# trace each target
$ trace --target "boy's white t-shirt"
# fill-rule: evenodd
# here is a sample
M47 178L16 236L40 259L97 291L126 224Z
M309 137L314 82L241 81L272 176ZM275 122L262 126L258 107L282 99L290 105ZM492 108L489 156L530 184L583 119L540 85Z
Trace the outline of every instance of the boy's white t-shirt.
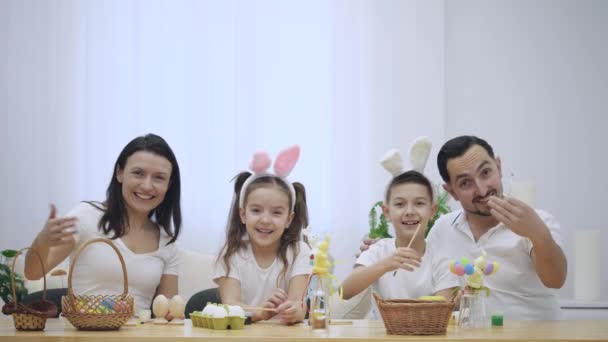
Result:
M458 278L451 274L449 270L449 260L439 257L433 250L432 246L427 243L426 248L419 267L411 271L399 269L394 277L394 272L387 272L382 276L373 284L373 288L385 299L418 299L419 297L431 295L441 290L458 286ZM390 256L396 251L395 238L387 238L378 241L360 255L355 264L357 264L368 267L373 265Z
M246 305L253 306L260 306L274 293L275 289L280 288L287 292L291 278L300 275L308 275L313 271L309 261L311 250L304 242L300 241L298 245L298 251L294 260L292 247L288 247L287 252L288 267L284 277L277 282L283 269L283 264L278 256L276 257L272 264L265 269L260 267L257 263L249 242L247 242L246 247L236 252L230 259L230 274L226 275L226 269L222 259L218 260L214 268L214 280L217 284L218 279L226 276L235 279L239 281L241 286L241 302Z
M158 250L150 253L140 254L133 253L123 242L120 238L112 240L122 255L127 268L129 294L134 298L136 307L136 315L142 310L151 308L151 304L162 275L178 275L178 249L175 243L166 245L171 238L161 227ZM111 247L103 243L94 243L87 246L79 256L74 267L72 280L73 290L76 295L111 295L123 293L123 273L118 256ZM106 235L97 227L103 211L87 203L80 203L65 216L77 217L78 221L77 225L76 246L69 259L72 263L76 250L86 241L96 238L111 238L113 234Z

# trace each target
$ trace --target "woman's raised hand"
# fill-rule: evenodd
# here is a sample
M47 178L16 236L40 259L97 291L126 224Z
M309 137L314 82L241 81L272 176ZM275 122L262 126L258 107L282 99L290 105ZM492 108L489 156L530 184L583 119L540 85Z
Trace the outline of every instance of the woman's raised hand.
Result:
M56 208L54 204L51 204L49 216L43 228L38 235L37 240L38 243L46 247L52 247L66 244L74 241L74 235L77 230L75 226L77 222L77 217L68 217L56 218Z

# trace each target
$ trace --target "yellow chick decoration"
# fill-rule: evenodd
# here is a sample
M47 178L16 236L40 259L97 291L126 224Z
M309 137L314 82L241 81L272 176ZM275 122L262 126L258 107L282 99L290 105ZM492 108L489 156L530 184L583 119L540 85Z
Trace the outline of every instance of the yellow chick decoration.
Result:
M326 236L325 240L318 244L317 251L314 255L313 270L313 274L316 274L320 276L324 276L329 274L330 263L328 256L328 252L330 240L329 236Z

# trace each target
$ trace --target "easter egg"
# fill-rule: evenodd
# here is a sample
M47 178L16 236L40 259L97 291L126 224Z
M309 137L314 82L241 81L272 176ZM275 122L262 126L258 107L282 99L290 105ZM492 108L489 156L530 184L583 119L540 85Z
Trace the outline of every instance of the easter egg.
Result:
M116 304L114 300L110 298L105 298L101 303L103 307L107 309L107 312L111 312Z
M127 301L121 300L120 300L115 303L114 307L113 307L116 312L121 313L127 313L129 310L130 306Z
M76 303L76 309L79 310L86 308L86 303L84 301L80 300Z
M493 262L494 269L492 274L493 274L497 273L499 266L498 262Z
M461 276L465 274L464 266L463 266L460 264L454 266L455 272L458 276Z
M473 265L469 263L470 264L466 264L464 268L464 272L468 275L470 275L474 273L474 267Z
M169 303L169 313L174 317L180 317L184 316L185 307L185 303L181 296L177 295L176 295L174 296L173 296Z
M491 275L493 273L494 269L494 265L491 263L487 263L484 269L484 274L487 275Z
M462 257L460 260L461 264L463 265L467 265L469 262L470 261L468 257Z
M153 312L156 317L165 317L169 311L169 301L165 296L161 294L156 297L153 302L153 306L152 308Z
M452 260L451 259L449 268L451 273L455 273L454 266L455 266L455 262L456 261Z

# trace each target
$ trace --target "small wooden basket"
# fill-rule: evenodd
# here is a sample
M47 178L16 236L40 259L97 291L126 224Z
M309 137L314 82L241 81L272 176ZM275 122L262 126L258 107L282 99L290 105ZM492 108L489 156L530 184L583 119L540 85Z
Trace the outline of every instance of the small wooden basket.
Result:
M389 300L385 300L374 292L373 295L385 325L388 334L405 335L439 335L446 334L449 320L455 305L455 301L428 301L405 299Z
M62 297L62 315L67 318L70 323L79 330L117 330L125 324L133 315L133 299L128 293L128 277L125 263L122 255L112 241L104 238L91 239L85 243L77 250L71 263L68 278L68 284L67 295ZM107 244L112 247L118 256L122 266L124 287L122 295L75 295L72 286L72 279L74 267L81 252L89 245L98 242L102 242Z
M46 321L48 317L54 317L57 313L57 306L52 302L46 300L46 274L43 260L40 255L35 249L29 248L22 248L14 258L11 269L12 303L9 303L4 306L2 312L13 316L14 325L17 330L34 331L41 331L45 329ZM44 276L43 285L44 283L42 301L28 304L17 303L17 299L15 285L15 264L18 257L23 251L31 249L39 259Z

